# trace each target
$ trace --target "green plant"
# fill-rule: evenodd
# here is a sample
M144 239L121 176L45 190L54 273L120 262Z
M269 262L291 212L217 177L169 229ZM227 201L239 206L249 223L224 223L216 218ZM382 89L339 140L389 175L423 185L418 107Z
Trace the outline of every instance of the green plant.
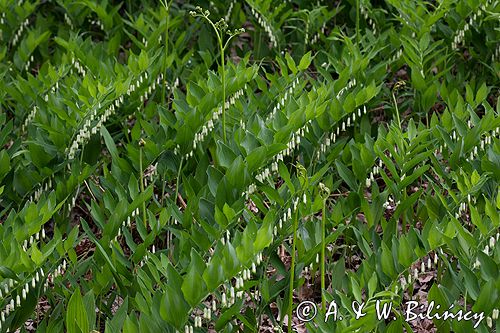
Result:
M220 70L222 90L222 100L226 101L226 86L225 55L225 51L228 46L231 39L239 34L243 33L245 30L242 28L232 31L228 30L228 26L223 17L215 23L209 18L210 13L208 10L204 10L200 7L197 7L195 11L190 12L192 16L196 17L198 16L204 18L212 27L216 35L218 43L220 55L220 62L221 70ZM223 137L225 143L226 141L226 103L224 102L222 105L222 115ZM224 40L225 33L226 34L230 35L225 42Z
M323 200L321 216L321 259L321 279L322 307L323 311L326 311L326 297L325 299L326 281L325 282L326 273L325 269L326 257L325 253L326 251L326 245L327 245L325 241L326 237L326 213L327 215L326 206L326 202L330 194L330 190L322 183L320 183L320 195Z
M191 1L0 1L0 332L245 332L305 330L309 332L395 331L422 332L421 319L408 320L407 306L413 301L476 314L471 320L434 317L425 323L441 332L499 331L500 285L500 134L498 1L462 1L419 2L414 0L371 2L360 0L346 2L308 1L274 2L270 0L210 1L207 13ZM301 318L312 311L301 312L303 300L317 307L316 318ZM364 317L353 311L353 301L364 305ZM393 306L379 319L380 304ZM228 31L228 26L245 27L245 31ZM337 315L328 311L338 305ZM213 22L211 15L225 19Z

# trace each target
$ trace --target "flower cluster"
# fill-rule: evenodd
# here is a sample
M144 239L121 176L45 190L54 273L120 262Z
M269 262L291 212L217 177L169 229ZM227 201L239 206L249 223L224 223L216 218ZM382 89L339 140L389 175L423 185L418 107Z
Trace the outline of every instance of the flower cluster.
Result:
M231 282L230 287L228 287L225 285L223 286L225 290L222 292L221 299L221 303L222 307L231 307L235 302L237 298L242 299L244 293L242 289L244 288L244 281L252 279L252 273L255 274L256 272L256 267L262 263L262 253L257 253L255 260L251 265L251 269L247 268L243 268L234 278L234 287ZM259 293L255 293L254 296L259 297ZM228 298L227 293L230 293Z
M39 108L38 107L37 105L34 105L32 109L28 115L27 118L21 127L21 131L24 132L29 124L33 121ZM57 80L54 85L48 90L50 90L50 94L54 94L59 88L59 83ZM43 96L43 100L48 103L49 96L49 92L48 92Z
M470 153L470 158L466 158L467 161L472 161L478 153L478 149L484 150L486 145L492 143L491 137L494 137L500 133L500 126L494 130L492 130L491 134L486 134L485 138L481 140L479 145L472 147L472 151ZM444 144L439 146L434 152L435 155L442 154L443 149L447 148L446 141ZM451 140L458 142L460 139L460 137L454 129L450 136ZM467 122L468 128L472 128L473 124L470 118Z
M500 133L500 127L496 127L498 128L492 130L491 132L486 134L484 138L481 139L479 145L474 146L466 159L466 161L471 162L475 159L474 158L478 156L478 151L480 150L484 151L485 150L487 145L491 145L493 141L492 138L496 138Z
M299 201L299 198L295 198L292 203L292 207L288 207L288 209L284 212L282 217L278 220L278 225L274 226L274 230L273 231L275 237L278 233L278 231L283 229L283 223L292 219L292 214L297 210ZM305 193L304 193L302 198L305 205L307 202L307 197Z
M78 195L78 190L73 197L72 196L71 202L67 204L68 210L69 212L73 210L72 209L76 206L76 202Z
M468 23L467 21L462 29L458 30L454 37L452 44L452 49L457 50L459 45L463 42L465 36L465 32L467 32L477 19L486 9L485 5L483 3L471 17L469 17Z
M309 126L312 121L313 120L309 120L305 125L300 128L294 133L292 133L291 140L287 143L287 147L282 151L274 156L274 160L271 164L271 172L268 167L262 168L261 172L255 176L256 180L262 183L270 176L274 173L278 172L278 162L283 160L283 158L287 156L291 156L296 147L300 146L301 139L305 134L309 132Z
M71 29L74 29L74 26L71 19L70 18L67 13L64 13L64 21L67 22L65 23L69 25Z
M214 124L219 118L222 114L222 106L219 106L216 112L213 113L211 117L208 121L206 125L203 125L201 130L196 133L193 142L193 146L191 150L185 155L185 159L192 157L199 143L203 142L203 141L214 128ZM237 91L229 99L225 101L225 106L226 111L231 106L235 104L238 99L245 93L243 92L247 89L247 85L245 84L244 88Z
M229 244L230 240L230 231L228 230L226 230L226 234L225 236L223 235L221 239L221 243L224 245L226 245L226 239Z
M99 27L103 32L104 30L104 26L102 22L98 19L94 19L96 20L91 20L90 23L91 25L95 25Z
M29 241L28 239L24 240L22 247L25 252L29 246L32 246L34 242L40 240L40 238L45 240L46 236L45 230L42 226L41 230L34 235L30 236Z
M2 13L0 16L0 25L4 25L5 23L5 13ZM3 40L3 32L1 26L0 29L0 40Z
M391 59L391 62L396 62L394 61L400 60L398 59L402 56L403 50L401 47Z
M75 158L76 153L80 146L82 146L91 138L91 133L95 135L102 125L113 112L114 114L114 107L113 103L110 107L108 107L104 113L100 118L96 126L93 126L93 120L97 118L97 114L100 108L100 103L98 108L94 107L91 113L90 118L85 121L83 128L81 128L72 143L69 149L66 149L66 153L68 154L68 158L71 160Z
M267 122L275 116L276 112L280 110L284 107L285 103L285 102L288 98L289 97L293 96L295 88L298 86L299 82L299 77L297 77L292 83L290 87L285 91L285 93L279 101L277 105L276 104L270 114L266 117L266 122Z
M375 22L371 19L373 18L369 18L369 14L366 8L362 5L360 5L360 12L364 17L364 19L368 21L369 26L370 26L373 32L373 34L376 34L376 27Z
M312 121L313 120L309 120L308 122L292 134L291 140L287 144L287 148L286 148L273 157L273 160L271 164L271 170L268 166L266 167L262 167L259 172L255 177L256 180L262 183L267 179L274 174L278 172L278 162L283 160L285 156L291 156L295 148L299 146L302 138L306 135L304 134L309 132L309 127ZM247 188L247 190L242 193L248 201L250 195L254 193L257 188L255 183L251 183Z
M263 27L265 31L268 35L271 42L271 46L273 47L277 47L277 39L269 23L264 19L263 15L259 14L252 6L251 9L252 15L256 18L258 23Z
M14 287L17 282L11 279L6 279L4 280L5 284L3 286L3 290L1 286L0 289L0 298L3 298L10 294L10 290Z
M30 194L29 202L37 202L39 199L42 193L48 191L52 189L52 177L49 177L48 181L44 184L46 185L40 185L31 196Z
M136 79L135 83L130 84L127 90L126 94L129 96L134 92L148 79L149 79L149 75L148 72L144 72L143 74L139 76L140 77ZM156 86L157 84L158 86L163 78L163 74L161 72L157 78L148 89L142 97L141 95L141 102L143 102L147 99L145 96L157 87Z
M49 284L53 285L56 278L65 274L67 267L67 262L64 258L62 262L62 263L59 264L52 272L47 274L47 279L45 280L44 287L44 292L49 288Z
M26 63L24 69L27 73L29 69L31 65L31 64L34 60L34 56L32 54L31 56Z
M139 208L137 208L133 211L132 211L131 215L128 216L127 219L122 222L122 226L124 227L126 226L130 228L131 226L131 218L135 218L134 217L139 215Z
M367 188L371 186L371 184L375 182L375 180L374 176L378 175L380 173L380 169L383 167L383 162L380 158L378 161L378 165L374 165L371 172L370 173L365 182L365 184Z
M458 213L455 214L456 219L457 217L458 219L460 215L461 215L467 211L467 204L465 202L461 202L459 206Z
M96 124L92 124L96 118L101 106L100 102L97 108L94 107L90 115L89 119L86 120L83 127L78 134L67 151L69 159L74 159L77 150L90 139L91 134L96 134L111 115L115 113L116 109L122 105L124 101L124 95L121 95L110 103L98 120ZM130 85L127 91L127 95L129 95L139 88L142 83L148 78L148 73L144 72L137 80L136 83ZM163 76L161 73L153 85L145 93L141 98L143 102L153 88L151 88L160 82Z
M21 131L24 133L28 125L33 121L38 110L38 106L36 105L35 105L30 112L25 120L25 121L21 128Z
M68 157L70 160L74 159L77 151L79 147L80 146L87 142L91 135L89 130L90 126L90 118L85 124L84 128L80 129L79 133L76 138L72 143L70 147L67 151ZM92 119L97 116L97 110L92 111ZM108 112L106 110L105 114L106 118L108 116ZM94 131L96 127L93 127L91 130Z
M157 78L157 79L152 82L140 97L141 104L137 107L137 111L141 111L140 110L143 105L143 103L147 101L150 97L153 92L161 83L163 79L163 73L160 73ZM142 75L136 83L136 85L131 85L131 89L130 93L128 91L127 93L129 96L132 91L133 92L137 85L138 88L140 84L142 84L144 80L148 79L148 74L149 73L145 72L144 79L142 79ZM171 86L167 84L166 83L166 88L171 91L172 91L179 86L179 80L180 79L176 78L173 85Z
M278 172L278 162L279 160L283 161L283 156L291 156L294 150L299 146L301 142L301 138L305 136L305 133L309 133L309 126L313 120L310 119L305 125L300 128L294 133L292 133L291 139L287 144L287 148L283 152L275 156L275 160L271 166L273 172ZM266 172L260 174L260 179L257 176L256 178L262 182L266 178L269 176L269 171L264 171Z
M492 251L491 255L492 254L493 254L494 247L496 243L496 241L495 237L491 237L489 241L489 244L486 245L483 251L486 255L490 255L490 247Z
M149 253L146 253L139 263L139 266L142 267L143 267L145 263L149 260ZM153 244L150 252L151 254L155 254L156 252L155 244L154 246ZM119 228L119 232L118 236L122 235L121 234L121 230ZM115 237L115 241L117 241L117 237ZM138 215L138 212L137 213Z
M75 58L72 58L72 65L76 68L78 73L83 76L84 76L86 75L86 71L84 67L84 66L81 65L78 60L75 60ZM71 72L72 74L72 71Z
M348 82L347 86L341 89L336 96L338 100L346 90L351 88L355 86L357 83L356 79L354 78Z
M494 54L492 54L492 62L496 61L494 60L499 60L500 58L500 44L497 44L497 46L494 52Z
M12 40L12 46L14 46L18 43L21 36L24 31L27 27L29 23L29 18L26 18L20 26L14 35L13 39Z
M228 22L229 22L233 7L234 7L235 1L233 1L235 0L231 1L229 6L228 11L225 17L225 21Z
M210 13L208 10L203 11L203 10L200 6L196 6L195 11L190 11L190 15L194 16L194 17L198 16L202 16L207 17L211 14Z
M494 250L496 244L500 239L500 232L497 232L495 236L491 236L487 244L482 251L485 254L489 256L493 256L495 255ZM478 258L476 258L472 268L475 269L479 269L481 265L481 264Z
M500 312L498 308L494 308L492 311L492 313L491 318L489 315L486 319L486 322L488 327L491 328L493 327L493 320L497 321L499 317L499 312Z
M180 145L176 144L176 147L174 149L174 154L177 155L180 153Z
M252 274L256 274L256 267L262 263L263 259L262 253L260 252L255 256L255 260L251 264L251 268L244 268L234 276L234 286L232 282L222 284L221 299L220 303L223 308L231 307L235 302L237 298L241 299L244 295L244 281L252 279ZM208 322L212 320L212 311L214 314L217 310L217 305L216 296L212 294L211 306L205 306L202 311L199 309L194 309L192 314L194 317L194 328L198 327L202 327L204 319ZM250 292L250 294L254 299L258 300L261 296L259 292ZM185 325L185 332L193 332L193 325ZM224 245L227 237L227 242L229 242L230 234L228 231L227 234L222 239Z
M437 265L438 261L438 257L437 253L435 253L432 260L430 254L427 260L427 266L425 262L425 257L421 260L420 264L417 264L413 271L408 274L406 279L405 276L401 276L400 282L400 286L403 291L408 287L412 285L418 278L419 274L423 274L427 271L430 270ZM396 286L396 292L400 289Z
M342 121L341 126L338 126L334 131L325 134L325 139L323 143L321 143L320 148L317 152L316 156L318 160L324 152L325 154L328 147L332 144L336 142L337 136L339 136L341 132L345 132L348 127L353 126L358 116L359 119L362 115L368 113L365 105L362 112L361 109L357 109L357 117L355 112L350 115L346 117L348 118Z
M144 187L145 187L149 186L147 185L153 182L154 177L158 176L157 175L157 169L158 163L157 163L150 165L144 172L144 177L143 179L144 183Z
M325 35L326 27L326 21L321 27L320 32L315 34L311 40L310 44L312 45L318 42L319 38L323 35ZM306 40L306 45L307 43L307 38Z
M400 203L400 201L394 202L394 200L390 195L385 203L384 201L383 208L386 209L396 209L397 207Z
M13 295L10 301L6 306L0 313L0 330L2 330L2 327L10 313L14 311L17 308L21 307L21 302L26 300L28 292L36 287L36 284L45 276L42 267L40 270L36 272L34 276L31 281L26 283L23 287L20 294L18 293L15 298L15 301ZM11 289L14 287L13 280L9 280L9 285ZM6 295L10 292L5 284L5 288L4 290ZM1 289L0 291L0 298L1 296Z
M202 325L202 320L201 316L195 316L194 321L194 326L195 328L200 327L201 329Z

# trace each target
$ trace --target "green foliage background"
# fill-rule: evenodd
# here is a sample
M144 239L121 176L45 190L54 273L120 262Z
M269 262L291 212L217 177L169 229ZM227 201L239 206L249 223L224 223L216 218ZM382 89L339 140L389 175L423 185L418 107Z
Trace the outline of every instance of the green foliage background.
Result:
M499 332L498 311L500 303L500 189L500 103L500 2L483 0L398 1L198 1L0 1L0 331L70 332L171 332L184 331L257 332L270 327L290 331L289 312L302 300L336 302L344 307L344 321L323 321L324 312L306 324L293 319L293 325L314 332L378 331L383 332L419 331L396 309L393 321L378 321L373 311L357 321L349 310L352 301L365 302L369 311L380 298L398 305L424 295L426 301L484 313L487 318L474 330L473 322L433 320L439 332ZM213 24L223 18L235 35L222 55L212 22L190 15L197 5L208 11ZM224 42L229 36L219 29Z

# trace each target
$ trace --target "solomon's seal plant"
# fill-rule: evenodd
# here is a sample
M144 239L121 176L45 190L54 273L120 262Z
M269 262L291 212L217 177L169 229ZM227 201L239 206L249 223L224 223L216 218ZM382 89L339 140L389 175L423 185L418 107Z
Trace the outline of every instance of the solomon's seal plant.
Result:
M282 1L260 0L204 2L172 0L152 1L0 1L0 332L194 332L419 332L499 332L500 297L500 91L499 1L481 0L425 2L410 0L352 1Z
M204 10L198 6L195 11L191 11L190 14L194 17L201 17L207 21L212 27L216 35L218 43L220 55L220 70L222 90L222 129L224 142L226 142L226 86L225 56L225 52L232 38L240 34L245 32L245 29L243 28L233 30L229 30L225 19L223 17L218 21L214 23L209 17L210 13L208 10ZM225 38L226 34L229 37Z

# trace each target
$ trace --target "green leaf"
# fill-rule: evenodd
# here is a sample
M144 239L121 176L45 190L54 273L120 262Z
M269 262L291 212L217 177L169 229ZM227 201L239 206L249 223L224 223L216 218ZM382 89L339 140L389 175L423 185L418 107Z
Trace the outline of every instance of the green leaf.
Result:
M106 322L105 333L118 333L122 332L123 325L127 315L128 307L128 298L125 298L124 302L116 312L112 318L111 320L107 320ZM95 305L94 308L95 310Z
M107 130L105 126L102 126L101 129L101 135L103 136L106 146L108 149L108 150L112 156L113 159L117 159L119 158L117 149L113 139Z
M385 243L382 243L381 263L383 272L391 278L393 278L396 274L394 266L394 262L391 250L389 249Z
M203 274L203 279L205 282L208 290L213 290L223 282L224 278L224 271L221 265L220 259L215 256L208 264Z
M302 57L299 64L298 69L302 71L307 69L310 65L312 60L311 51L309 51Z
M290 177L290 174L287 168L283 162L279 160L278 165L278 170L281 177L282 177L290 191L293 195L295 193L295 189Z
M297 74L298 71L294 61L293 59L288 52L285 52L285 58L287 62L288 67L291 69L294 75Z
M404 189L409 185L413 183L413 182L424 174L424 173L431 167L427 164L423 166L418 168L417 169L412 171L410 175L405 177L398 185L398 188L400 191Z
M243 159L241 155L239 155L233 160L226 173L226 175L229 185L234 188L239 189L243 188L245 181L245 167Z
M410 267L410 266L413 261L413 249L409 243L408 242L407 237L402 236L399 241L398 256L399 262L405 267Z
M106 261L115 279L115 281L120 288L121 290L125 290L125 288L122 282L122 279L119 277L115 266L111 260L108 254L100 243L90 229L88 225L85 220L81 219L81 225L91 241L95 244L97 248Z
M167 322L173 325L179 330L183 330L183 326L186 321L188 316L189 306L183 297L181 289L173 283L171 283L166 285L164 290L163 297L159 310L161 318Z
M482 235L488 235L489 231L488 227L484 224L481 216L478 212L476 208L473 206L469 206L471 218L472 223L477 226L480 231Z
M37 245L35 243L31 248L32 252L31 253L31 257L33 261L37 266L41 266L44 260L44 256L43 255L38 249Z
M228 326L228 322L235 316L240 312L242 305L242 300L238 299L233 306L223 312L218 319L215 325L215 330L217 331L221 331L226 327Z
M92 330L95 328L96 318L96 313L95 309L96 309L94 293L91 289L89 292L87 292L83 298L83 303L84 303L88 319L89 328ZM128 301L127 297L124 302L126 305Z
M369 279L368 284L368 294L369 298L371 298L376 290L378 282L378 279L376 274L373 274L371 278Z
M271 210L266 216L261 227L258 231L253 245L256 252L262 251L265 248L270 245L273 239L273 226L274 214Z
M0 182L10 170L11 166L10 165L10 159L9 155L6 150L1 150L0 153Z
M66 328L68 333L86 333L90 331L90 329L87 314L79 288L76 288L73 294L68 303L66 314Z
M149 58L147 53L145 50L141 50L141 52L139 56L138 61L139 68L141 72L145 71L149 66Z
M358 187L356 181L355 182L355 177L352 171L346 167L343 163L336 159L335 163L337 167L338 172L341 177L351 189L351 190L356 191Z
M475 312L480 312L484 311L485 313L489 313L494 308L499 296L499 289L494 280L488 280L481 288L481 290L477 300L471 309Z
M0 266L0 276L4 278L8 278L17 281L19 280L16 274L9 268L5 266Z
M216 154L219 165L225 168L229 168L237 156L236 155L231 149L231 148L221 141L219 139L217 142L217 147Z
M189 269L187 274L184 278L181 288L185 299L192 307L196 306L201 300L206 291L206 286L204 281L199 271L200 267L196 267L196 264L192 263ZM205 269L201 267L202 271Z
M486 83L483 83L477 92L476 95L475 101L476 105L478 105L480 104L486 99L488 90Z
M361 289L359 285L359 284L354 277L354 275L351 275L351 280L350 278L351 284L351 290L357 302L362 302Z

